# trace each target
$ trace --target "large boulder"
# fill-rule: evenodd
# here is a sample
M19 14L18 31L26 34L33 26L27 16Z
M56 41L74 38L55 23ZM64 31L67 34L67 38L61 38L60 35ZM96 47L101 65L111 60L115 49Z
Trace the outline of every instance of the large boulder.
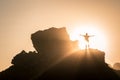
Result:
M66 30L66 28L62 27L64 28L52 28L54 27L47 29L42 31L42 30L36 32L31 35L32 42L34 47L37 51L39 53L43 54L47 54L47 56L49 52L50 53L54 54L55 52L55 54L59 53L63 54L61 53L65 53L71 50L72 47L70 39L68 34Z

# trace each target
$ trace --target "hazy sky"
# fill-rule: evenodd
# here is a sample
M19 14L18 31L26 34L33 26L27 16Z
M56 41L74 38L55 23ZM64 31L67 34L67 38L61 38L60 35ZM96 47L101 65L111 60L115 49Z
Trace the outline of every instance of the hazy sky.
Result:
M70 35L72 31L76 28L81 27L80 25L87 24L99 25L99 30L100 28L106 37L108 43L106 51L105 49L106 55L106 62L112 64L116 62L120 62L120 0L0 0L0 71L10 66L12 58L21 51L24 50L28 51L33 50L32 43L30 38L31 34L38 30L45 29L51 27L67 27L67 31L68 31Z

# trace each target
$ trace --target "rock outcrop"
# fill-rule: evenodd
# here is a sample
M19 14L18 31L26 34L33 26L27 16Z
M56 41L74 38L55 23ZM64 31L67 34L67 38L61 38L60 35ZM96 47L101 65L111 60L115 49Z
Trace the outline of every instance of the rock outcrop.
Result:
M40 31L42 30L35 32L37 33L32 34L31 37L33 44L34 48L39 52L37 53L46 54L50 52L51 53L56 53L56 55L59 51L60 52L62 53L61 54L66 52L70 50L71 50L71 42L68 34L66 30L66 28L62 27L64 28L51 28L46 30ZM62 50L64 52L61 52Z
M77 50L74 48L78 47L77 45L77 41L72 41L70 40L66 30L65 28L52 28L42 31L38 31L35 33L31 35L31 40L32 38L33 45L37 52L33 51L28 52L28 53L23 50L23 51L18 54L13 58L11 63L14 64L4 71L0 72L0 80L120 80L119 76L110 68L108 66L105 62L105 53L96 49Z

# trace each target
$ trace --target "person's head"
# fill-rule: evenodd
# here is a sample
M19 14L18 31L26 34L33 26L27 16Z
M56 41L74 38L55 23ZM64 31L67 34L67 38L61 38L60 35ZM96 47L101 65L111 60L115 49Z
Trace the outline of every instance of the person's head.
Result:
M85 34L88 36L88 33Z

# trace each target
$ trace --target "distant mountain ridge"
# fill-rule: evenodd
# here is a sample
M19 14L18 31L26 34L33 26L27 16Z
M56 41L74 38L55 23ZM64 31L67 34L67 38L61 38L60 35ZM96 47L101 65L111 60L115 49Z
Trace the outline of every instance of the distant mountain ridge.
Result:
M62 28L52 28L45 30L41 31L41 30L36 32L31 35L31 38L33 45L37 52L33 51L28 52L28 53L23 50L14 57L11 62L12 64L14 64L4 71L0 72L0 80L120 80L120 77L114 72L116 71L112 69L108 67L108 66L105 62L105 53L96 49L78 50L76 50L78 47L77 41L71 41L67 32L65 28L64 27Z

